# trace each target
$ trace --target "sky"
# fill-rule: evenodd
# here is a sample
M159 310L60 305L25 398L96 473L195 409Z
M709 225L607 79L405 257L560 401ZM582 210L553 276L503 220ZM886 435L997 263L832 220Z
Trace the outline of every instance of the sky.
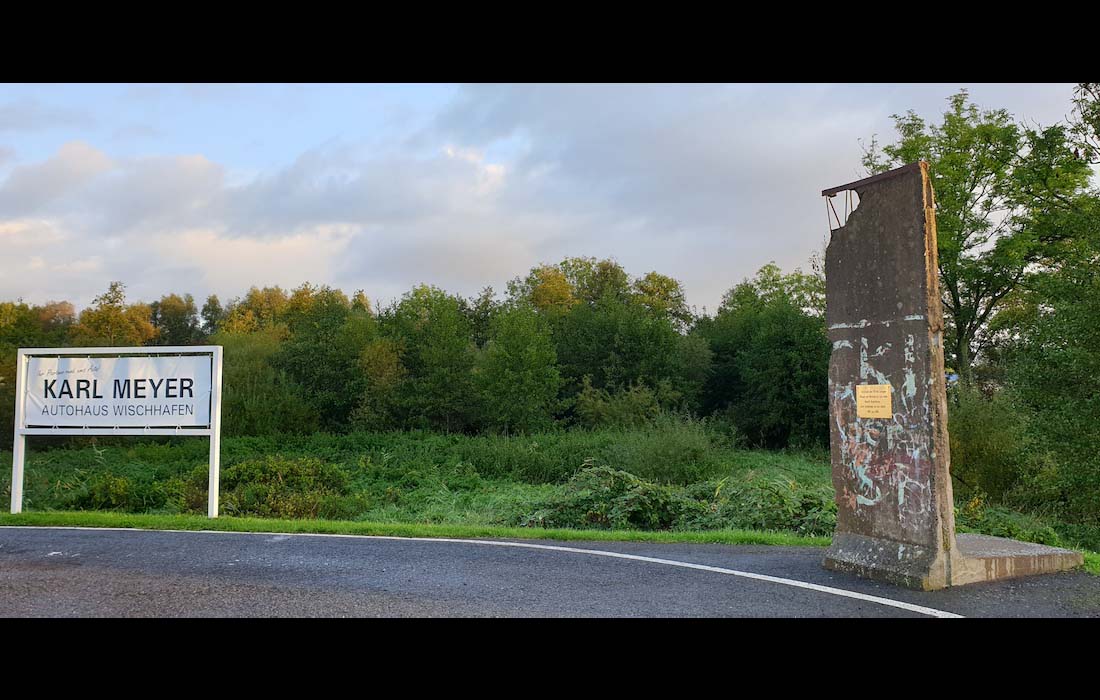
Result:
M256 286L331 285L350 294L362 288L378 308L423 282L469 298L489 284L501 294L508 280L568 256L612 257L635 277L654 270L682 281L690 305L714 312L724 292L772 260L786 271L801 267L827 242L828 226L820 190L864 177L861 142L893 140L893 115L911 110L936 122L960 87L983 109L1005 108L1023 123L1047 125L1067 119L1073 84L956 84L510 85L95 85L0 85L0 300L71 301L80 310L117 279L125 283L129 301L152 301L167 293L192 293L199 304L211 293L225 302Z

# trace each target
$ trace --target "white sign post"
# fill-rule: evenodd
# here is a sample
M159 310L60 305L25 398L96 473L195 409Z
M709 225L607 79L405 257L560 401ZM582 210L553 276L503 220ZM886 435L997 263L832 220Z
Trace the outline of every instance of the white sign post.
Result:
M147 347L19 349L17 361L15 422L11 492L11 513L22 512L26 435L143 435L206 436L210 437L208 517L217 517L219 500L222 351L221 346L165 346Z

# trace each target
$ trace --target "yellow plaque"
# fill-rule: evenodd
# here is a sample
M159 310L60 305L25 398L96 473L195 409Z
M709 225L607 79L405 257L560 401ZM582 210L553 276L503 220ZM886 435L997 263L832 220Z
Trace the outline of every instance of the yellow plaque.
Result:
M856 385L857 418L893 418L892 403L892 386L888 384L867 384L865 385Z

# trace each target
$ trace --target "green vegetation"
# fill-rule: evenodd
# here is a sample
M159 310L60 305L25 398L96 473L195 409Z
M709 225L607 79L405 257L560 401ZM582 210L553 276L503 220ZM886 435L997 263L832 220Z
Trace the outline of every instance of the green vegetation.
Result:
M833 533L836 512L825 452L748 450L729 447L727 435L707 423L666 416L653 428L555 432L522 437L389 433L316 434L307 436L230 438L223 440L222 512L230 523L255 518L297 521L293 531L392 533L404 526L446 526L446 536L564 537L561 529L583 531L578 537L597 540L601 531L614 540L623 530L640 534L758 532L822 538ZM169 443L114 439L97 445L32 451L27 462L25 499L29 517L41 515L58 524L101 522L57 520L67 511L91 518L88 509L126 521L124 515L164 516L167 522L205 522L207 465L205 441L186 438ZM974 497L958 508L959 529L1055 545L1100 549L1100 531L1009 510ZM677 433L687 433L697 442L696 471L652 457L652 450L677 440ZM650 470L645 479L617 466ZM8 494L7 474L0 475L0 493Z
M763 516L749 513L736 516L728 500L741 489L768 488L775 481L820 497L828 483L828 467L823 454L730 450L725 436L703 422L665 415L656 426L585 431L566 431L512 437L448 435L403 432L224 438L222 449L222 512L228 515L295 518L315 517L393 522L517 525L531 523L534 513L557 506L559 494L577 494L592 471L629 469L633 485L704 502L717 511L706 518L675 523L676 527L802 529L796 513ZM179 439L166 443L145 439L109 439L94 446L30 451L26 464L25 505L28 510L98 509L172 514L205 513L207 468L205 440ZM831 533L832 521L812 530L816 534ZM2 474L0 488L8 492L8 474Z

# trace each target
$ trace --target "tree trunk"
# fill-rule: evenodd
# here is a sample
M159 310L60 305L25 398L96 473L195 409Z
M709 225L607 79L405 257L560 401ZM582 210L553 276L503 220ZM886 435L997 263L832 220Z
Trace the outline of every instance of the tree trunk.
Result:
M965 387L969 388L973 386L973 374L971 364L971 357L969 340L956 326L956 370L958 374L960 384Z

